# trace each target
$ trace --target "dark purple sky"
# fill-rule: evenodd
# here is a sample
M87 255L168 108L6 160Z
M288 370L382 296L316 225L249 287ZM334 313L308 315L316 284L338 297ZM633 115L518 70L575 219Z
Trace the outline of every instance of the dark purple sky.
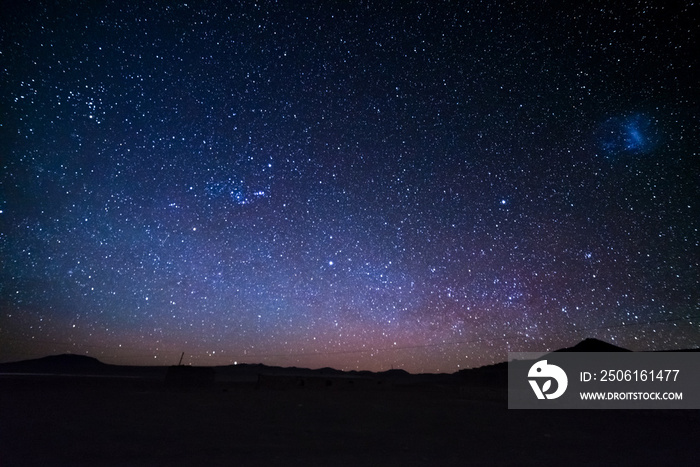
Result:
M159 2L4 2L0 25L0 164L0 362L72 351L120 364L175 364L184 350L187 363L210 365L238 362L370 370L451 371L506 359L507 351L544 351L594 337L636 350L689 348L700 343L698 100L697 22L686 2L525 2L363 1Z

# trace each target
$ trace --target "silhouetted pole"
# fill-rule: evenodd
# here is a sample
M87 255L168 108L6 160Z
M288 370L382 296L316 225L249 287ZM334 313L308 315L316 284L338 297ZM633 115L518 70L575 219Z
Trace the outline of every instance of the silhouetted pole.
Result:
M184 351L181 356L180 361L179 360L178 366L181 366L183 358L184 358Z

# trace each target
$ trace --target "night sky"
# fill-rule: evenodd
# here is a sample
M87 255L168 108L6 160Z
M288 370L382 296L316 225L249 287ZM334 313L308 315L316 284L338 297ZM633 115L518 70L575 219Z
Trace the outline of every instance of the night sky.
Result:
M179 362L201 365L245 363L369 370L401 368L411 372L446 372L506 360L508 351L545 351L594 337L634 350L685 349L700 344L700 219L698 19L691 2L399 1L193 1L183 2L2 1L0 31L0 362L63 353L87 354L108 363L163 365Z

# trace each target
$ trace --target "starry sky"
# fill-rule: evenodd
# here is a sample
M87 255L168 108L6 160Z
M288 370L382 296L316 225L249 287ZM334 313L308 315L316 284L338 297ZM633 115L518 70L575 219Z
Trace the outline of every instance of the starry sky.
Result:
M506 360L508 351L545 351L595 337L635 350L690 348L700 344L700 171L698 161L698 22L691 2L403 1L25 1L3 1L0 23L0 362L68 352L90 355L108 363L149 365L185 363L204 365L242 363L366 370L401 368L411 372L447 372Z

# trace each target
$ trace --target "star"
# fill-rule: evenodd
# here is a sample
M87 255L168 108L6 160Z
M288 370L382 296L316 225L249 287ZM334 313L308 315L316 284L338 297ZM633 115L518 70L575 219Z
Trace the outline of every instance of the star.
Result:
M457 3L403 2L330 3L320 8L301 2L232 5L226 2L126 8L117 1L94 7L80 2L28 9L15 2L4 9L0 26L5 35L0 170L0 359L18 359L67 352L89 354L111 364L148 364L175 361L186 350L193 364L249 363L365 370L452 371L506 360L508 351L553 350L593 336L635 350L683 349L697 345L700 287L696 278L698 234L697 117L696 36L678 29L690 6L666 7L664 15L645 14L646 4L610 5L605 15L583 1L565 9L527 9L518 3L488 2L465 9Z

